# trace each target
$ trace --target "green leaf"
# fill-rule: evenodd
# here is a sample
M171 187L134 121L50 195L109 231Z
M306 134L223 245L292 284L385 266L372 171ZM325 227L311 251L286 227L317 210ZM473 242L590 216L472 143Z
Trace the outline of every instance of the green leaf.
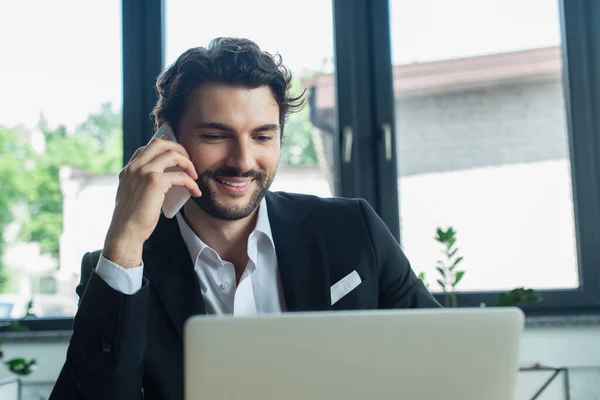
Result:
M444 229L438 227L437 232L438 237L438 241L442 243L447 244L453 239L454 234L451 227L446 230L442 230Z
M457 258L454 262L452 266L449 268L451 271L455 269L454 268L465 258L461 256L462 257Z
M453 285L454 286L455 286L461 281L463 277L465 272L463 271L458 271L456 274L455 281Z
M16 332L22 332L29 331L29 328L18 321L14 321L12 325L11 326L11 331Z
M20 375L28 375L32 373L34 369L34 365L36 364L36 360L32 359L28 361L23 358L17 358L9 360L5 363L9 370L14 373Z
M436 268L439 272L445 279L446 275L446 274L444 269L440 267L436 267Z
M450 258L454 256L457 252L459 249L460 248L456 248L448 254L449 259Z
M444 235L442 230L438 228L437 231L437 236L434 237L436 241L440 243L444 243Z
M524 304L543 301L542 300L541 296L537 295L533 289L528 289L521 287L512 290L508 292L500 294L495 305L500 307L511 306L519 304Z
M437 283L441 286L444 291L446 291L446 287L444 283L439 279L437 279Z
M429 288L429 284L425 282L425 274L426 273L422 272L418 275L418 279L420 279L423 283L428 290Z
M5 363L9 366L12 367L14 367L25 364L26 362L27 361L23 358L15 358L13 359L9 360Z

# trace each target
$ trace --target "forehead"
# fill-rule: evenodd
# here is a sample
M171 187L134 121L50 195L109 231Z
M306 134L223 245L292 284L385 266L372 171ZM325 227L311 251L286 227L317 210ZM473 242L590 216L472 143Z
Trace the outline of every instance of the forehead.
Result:
M248 88L238 87L222 84L207 84L197 87L192 93L186 108L185 117L190 117L196 121L225 122L232 124L262 123L278 123L279 117L279 107L271 90L267 85L256 88Z

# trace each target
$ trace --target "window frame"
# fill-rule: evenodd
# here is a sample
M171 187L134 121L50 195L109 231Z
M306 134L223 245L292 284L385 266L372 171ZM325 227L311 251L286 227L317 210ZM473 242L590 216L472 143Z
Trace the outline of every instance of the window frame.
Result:
M137 148L146 144L152 135L154 125L150 117L150 112L156 102L155 81L164 64L165 0L130 1L122 0L121 4L122 22L123 116L123 166L127 163ZM74 317L44 318L28 318L17 320L23 326L32 331L61 331L72 330ZM0 332L10 330L12 321L0 320Z
M334 138L336 195L347 197L360 197L368 200L388 226L395 238L400 242L400 224L398 200L396 138L394 119L394 102L389 14L389 0L333 0L336 76L336 106L337 126ZM568 315L600 312L600 246L594 245L600 242L600 25L592 22L600 20L600 2L559 0L563 45L563 83L568 127L580 284L576 289L537 291L543 298L543 302L522 306L526 315ZM146 144L152 134L153 126L149 113L156 101L154 83L164 64L165 44L165 0L149 0L142 2L122 1L123 53L123 163L127 163L136 148ZM19 321L32 330L71 330L73 317L28 319ZM478 307L483 303L492 304L500 292L459 292L457 296L459 307ZM347 128L351 128L353 136L349 159L343 157ZM383 124L389 124L391 137L386 139ZM436 298L443 304L443 294L435 294Z
M165 0L132 1L122 0L123 61L123 165L127 164L136 149L147 144L153 133L154 124L150 116L150 112L153 108L157 99L155 87L156 78L163 68L165 49Z
M534 304L526 304L521 307L526 315L561 315L595 313L600 312L600 245L600 194L600 25L593 22L600 20L600 3L596 2L559 0L559 12L561 19L563 70L563 87L567 117L567 130L569 138L579 276L580 284L578 288L568 289L536 290L543 300ZM364 33L373 38L371 58L374 69L379 68L378 76L372 80L373 89L384 102L389 100L389 88L394 88L391 70L381 71L381 65L391 65L392 59L390 41L389 0L374 0L365 5L365 18L371 17L370 32ZM484 304L493 305L501 291L479 291L475 292L457 292L458 307L478 307ZM395 236L399 236L396 226L397 218L384 215L391 208L399 209L398 196L391 196L388 191L380 190L376 197L381 200L376 209ZM379 188L388 188L396 185L397 179L386 172L380 161L373 179L380 182ZM372 140L377 151L382 152L379 137L373 135ZM392 116L390 119L394 140L402 134L395 132ZM434 293L435 297L443 304L444 293ZM375 112L382 108L381 103L374 103ZM397 165L397 155L393 153L393 165Z

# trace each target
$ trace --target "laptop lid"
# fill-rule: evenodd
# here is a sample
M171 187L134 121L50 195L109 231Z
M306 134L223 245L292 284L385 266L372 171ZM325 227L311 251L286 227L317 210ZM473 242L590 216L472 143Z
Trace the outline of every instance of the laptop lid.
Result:
M184 333L184 375L186 399L302 400L309 399L380 400L395 399L428 400L434 399L487 400L505 400L513 398L518 367L519 346L524 324L524 315L519 308L478 308L474 309L431 309L380 311L292 313L245 318L225 316L194 316L187 321Z

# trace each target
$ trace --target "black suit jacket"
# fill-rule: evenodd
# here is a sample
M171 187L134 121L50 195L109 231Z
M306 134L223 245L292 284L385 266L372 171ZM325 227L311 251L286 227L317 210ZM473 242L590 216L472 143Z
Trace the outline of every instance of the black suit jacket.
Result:
M76 288L81 301L74 321L74 329L64 365L50 399L139 399L142 395L146 399L183 399L183 326L187 318L195 314L205 314L205 309L198 279L175 220L161 217L156 229L145 245L143 253L144 273L142 288L134 295L126 295L114 290L93 272L101 252L86 253L82 262L81 284ZM266 197L269 219L275 245L281 282L288 312L307 311L439 307L436 301L412 271L408 261L384 223L365 200L323 199L312 196L269 192ZM330 286L355 270L363 282L331 307Z

